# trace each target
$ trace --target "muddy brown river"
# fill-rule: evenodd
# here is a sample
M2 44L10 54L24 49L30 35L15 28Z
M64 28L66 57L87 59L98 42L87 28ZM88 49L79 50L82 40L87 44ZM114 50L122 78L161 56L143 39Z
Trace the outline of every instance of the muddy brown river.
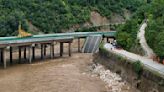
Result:
M98 76L93 76L90 70L90 66L89 66L92 62L92 55L90 54L74 53L72 57L57 58L52 60L47 60L36 62L32 64L15 64L11 66L4 70L5 69L0 69L0 92L120 92L118 91L111 91L107 85L110 85L105 82ZM128 89L120 91L123 92L134 92L136 91L132 89L127 85L126 84L126 89L128 86ZM113 78L109 79L112 80L112 79Z

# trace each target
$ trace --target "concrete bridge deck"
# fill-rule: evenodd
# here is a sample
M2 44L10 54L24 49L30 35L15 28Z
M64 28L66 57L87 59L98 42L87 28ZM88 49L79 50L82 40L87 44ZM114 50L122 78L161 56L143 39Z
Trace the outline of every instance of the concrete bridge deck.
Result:
M50 56L53 57L54 55L54 42L59 42L60 44L60 56L64 55L63 54L63 45L64 43L68 43L69 48L68 49L68 53L70 57L71 55L71 44L74 39L78 39L78 51L80 51L80 38L85 38L91 35L100 35L104 38L114 38L116 34L116 31L112 31L108 32L80 32L64 33L48 34L38 35L34 35L30 37L19 38L17 37L0 37L0 61L3 62L4 68L6 68L6 52L8 51L10 54L10 63L12 63L13 46L14 47L18 47L19 57L19 61L21 60L21 56L22 48L24 51L24 57L27 58L26 55L26 49L28 49L28 59L30 64L35 57L35 47L36 45L40 45L41 51L41 58L44 58L44 53L46 53L46 46L49 45L50 47Z

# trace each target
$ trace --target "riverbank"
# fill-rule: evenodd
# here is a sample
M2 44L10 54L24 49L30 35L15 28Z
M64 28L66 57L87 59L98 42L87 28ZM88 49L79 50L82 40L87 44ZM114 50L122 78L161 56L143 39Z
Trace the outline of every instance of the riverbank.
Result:
M133 86L140 90L142 91L140 92L163 92L164 88L164 79L163 74L161 71L163 70L156 70L156 68L152 68L150 67L155 67L163 69L163 65L159 65L158 63L148 60L150 59L143 58L139 56L135 55L130 55L133 53L129 53L127 52L122 50L118 50L109 48L110 46L107 46L108 48L100 48L100 52L96 54L95 54L94 58L95 56L94 62L102 64L112 71L117 73L125 80ZM148 66L151 65L153 66Z
M58 58L51 60L47 59L41 62L36 62L32 64L23 64L15 65L4 70L5 69L0 69L0 92L52 92L136 92L127 82L123 81L119 75L110 71L102 67L100 69L99 66L95 66L95 68L91 68L92 65L93 67L93 58L92 54L82 53L75 53L71 56L73 57L68 57ZM95 72L95 69L98 71L102 71L101 72ZM120 91L111 91L115 89ZM107 80L109 82L107 82L103 80ZM115 83L112 82L117 82Z

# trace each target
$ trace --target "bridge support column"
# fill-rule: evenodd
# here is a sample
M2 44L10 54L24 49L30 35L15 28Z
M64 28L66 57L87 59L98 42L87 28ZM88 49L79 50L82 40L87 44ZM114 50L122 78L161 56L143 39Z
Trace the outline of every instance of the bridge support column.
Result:
M54 58L54 43L51 43L50 46L50 54L51 58Z
M72 52L71 51L71 43L69 41L68 46L69 44L68 49L69 56L71 56Z
M18 47L19 51L19 63L21 63L21 47L20 46Z
M32 46L32 59L35 60L35 46Z
M1 48L0 50L0 60L2 64L3 62L3 53Z
M28 59L30 64L32 63L32 46L29 46L28 49L28 53L29 51L28 55Z
M104 43L104 38L106 37L102 36L102 40Z
M63 56L63 42L60 42L60 56Z
M44 57L43 50L43 44L41 44L41 59L45 58Z
M109 43L109 37L106 38L107 43Z
M3 62L4 68L4 70L7 66L7 59L6 61L7 57L6 52L6 48L2 48L4 49L1 49L1 60L2 58L1 62Z
M14 48L10 47L10 64L14 63L13 62L13 57L12 52L13 54L13 49Z
M26 54L26 45L24 48L24 59L27 59Z
M52 42L50 45L50 53L49 51L50 54L50 58L53 58L52 53Z
M78 38L78 52L81 52L80 45L80 38Z
M54 48L54 42L52 45L52 51L53 59L55 57Z
M44 45L44 56L46 56L46 49L47 45L46 44L42 44Z

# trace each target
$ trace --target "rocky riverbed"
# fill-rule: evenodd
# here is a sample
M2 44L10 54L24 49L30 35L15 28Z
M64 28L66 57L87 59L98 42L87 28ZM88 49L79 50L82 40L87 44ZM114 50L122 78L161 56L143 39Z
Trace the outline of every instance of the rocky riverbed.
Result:
M94 77L98 77L103 81L106 83L107 92L140 92L138 91L134 88L133 88L125 81L123 81L123 80L118 74L114 73L107 69L105 69L103 65L99 64L92 64L90 67L91 72L91 76Z

